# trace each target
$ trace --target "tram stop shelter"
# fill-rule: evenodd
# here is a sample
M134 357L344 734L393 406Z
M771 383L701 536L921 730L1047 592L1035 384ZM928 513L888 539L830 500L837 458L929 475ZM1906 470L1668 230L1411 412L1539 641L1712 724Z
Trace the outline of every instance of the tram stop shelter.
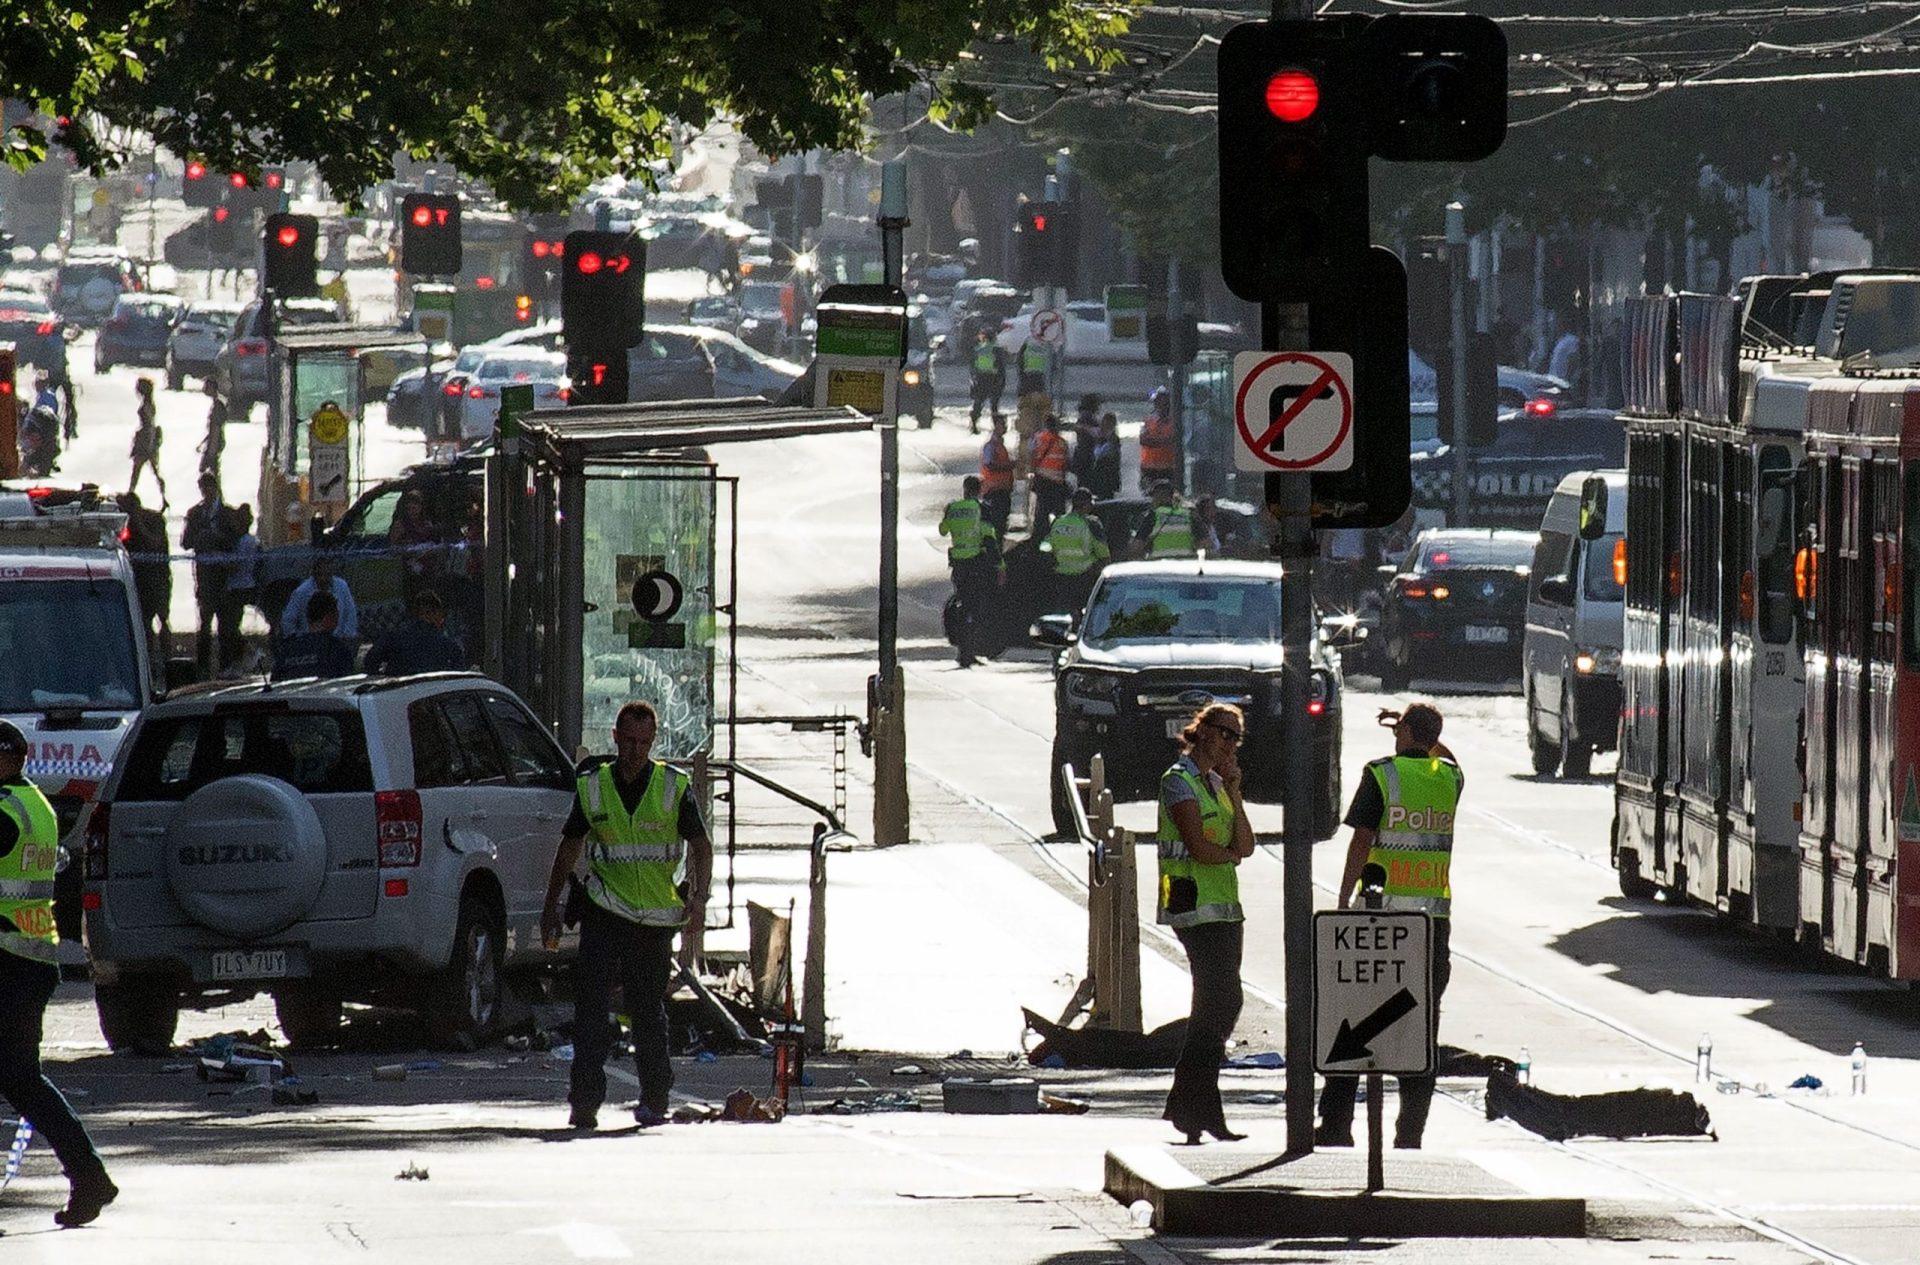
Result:
M390 367L407 355L427 356L428 342L420 333L381 325L327 324L284 328L274 336L267 393L268 429L263 450L258 499L257 531L261 544L268 547L306 540L315 515L331 522L347 509L360 485L355 472L364 469L364 412L368 397L384 387L377 381L369 383L369 364L385 354Z
M867 431L875 421L851 409L787 407L743 399L600 405L526 413L503 422L500 445L487 460L483 670L519 692L569 752L607 749L618 707L634 697L649 699L659 711L659 751L679 759L701 754L723 767L733 756L738 479L722 475L707 453L718 445Z

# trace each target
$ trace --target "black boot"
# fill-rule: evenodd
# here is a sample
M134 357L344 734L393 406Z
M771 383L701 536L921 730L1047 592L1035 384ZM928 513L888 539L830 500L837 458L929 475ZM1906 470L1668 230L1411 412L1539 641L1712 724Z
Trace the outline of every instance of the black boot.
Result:
M103 1209L117 1198L119 1191L102 1169L97 1174L73 1179L67 1206L54 1214L55 1223L68 1228L83 1226L95 1220Z

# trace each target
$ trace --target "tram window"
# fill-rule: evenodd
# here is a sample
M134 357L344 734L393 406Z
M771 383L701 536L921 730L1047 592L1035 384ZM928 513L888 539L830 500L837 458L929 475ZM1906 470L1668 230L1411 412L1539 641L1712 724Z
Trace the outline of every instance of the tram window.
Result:
M1795 604L1793 567L1794 561L1793 476L1784 450L1772 445L1761 452L1760 488L1755 518L1755 552L1757 564L1758 600L1755 613L1759 636L1768 644L1784 644L1792 639Z
M1539 589L1543 582L1554 579L1571 579L1571 566L1574 538L1567 533L1543 531L1534 552L1532 567L1533 601L1544 601Z
M1902 546L1901 639L1905 665L1910 669L1920 668L1920 583L1915 583L1913 577L1920 576L1920 462L1910 462L1904 466L1905 493L1900 531Z

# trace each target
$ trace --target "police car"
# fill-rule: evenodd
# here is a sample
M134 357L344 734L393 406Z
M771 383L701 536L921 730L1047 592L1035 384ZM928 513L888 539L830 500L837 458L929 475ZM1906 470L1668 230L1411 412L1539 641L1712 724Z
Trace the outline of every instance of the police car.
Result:
M62 843L76 854L75 828L83 808L111 769L113 758L144 704L154 696L154 679L130 560L122 543L126 515L100 509L97 490L0 484L0 716L17 725L30 743L24 771L49 798L57 815ZM56 907L63 965L82 963L78 866L66 866L58 875Z

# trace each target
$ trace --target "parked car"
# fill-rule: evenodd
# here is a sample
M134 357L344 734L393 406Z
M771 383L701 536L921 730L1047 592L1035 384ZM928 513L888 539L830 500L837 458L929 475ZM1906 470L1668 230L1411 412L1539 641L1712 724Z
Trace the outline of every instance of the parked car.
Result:
M67 362L65 335L66 320L39 294L17 289L0 290L0 341L14 343L17 361L52 371L57 368L63 372Z
M533 387L535 410L565 407L567 395L567 363L565 354L514 347L495 349L485 356L467 377L461 401L460 427L462 436L469 441L493 435L500 409L502 387L524 383Z
M216 354L214 372L222 396L228 401L234 419L244 419L253 403L265 401L270 386L272 342L261 300L255 299L247 304L235 319L227 339ZM328 300L298 298L278 301L277 319L280 326L334 324L341 320L337 307Z
M1468 451L1467 524L1479 526L1512 526L1535 530L1548 501L1566 474L1573 471L1617 467L1624 463L1625 432L1613 410L1558 408L1544 417L1524 410L1505 414L1497 421L1494 444ZM1429 451L1414 451L1409 459L1416 521L1425 527L1450 520L1453 510L1453 460L1451 447L1438 443Z
M84 834L86 925L100 1026L111 1048L163 1053L171 1044L180 1010L270 992L284 1033L295 1046L322 1045L336 1034L345 1001L371 1001L419 1008L443 1040L484 1042L499 1024L503 971L558 960L542 946L538 925L554 840L571 807L575 777L571 761L522 702L503 686L473 674L437 673L418 676L234 684L167 699L142 714L88 813Z
M741 321L741 309L738 299L729 295L708 295L694 300L688 304L685 323L708 328L734 331Z
M525 329L510 331L495 338L465 346L448 363L443 359L419 372L421 380L416 386L411 370L396 379L395 388L409 395L419 392L421 405L418 422L398 421L393 424L421 426L424 430L438 416L438 437L453 438L460 434L459 420L469 377L482 360L494 350L507 347L549 351L558 351L563 340L559 322L544 322ZM426 410L425 397L429 392L434 396L433 411ZM393 394L390 390L390 419Z
M715 364L707 350L703 335L718 332L701 327L663 327L650 325L641 343L628 351L629 399L633 401L660 401L715 398Z
M1421 531L1401 562L1380 568L1390 575L1381 607L1378 668L1384 690L1404 690L1413 676L1457 675L1470 670L1504 675L1517 670L1526 617L1527 588L1536 537L1525 531L1458 528Z
M1615 749L1622 696L1620 668L1624 637L1624 589L1627 482L1624 470L1569 473L1549 501L1534 551L1523 647L1523 678L1532 764L1537 774L1586 777L1593 752Z
M120 295L142 290L144 286L137 267L125 251L117 247L77 246L69 249L56 270L48 291L48 298L53 308L74 325L89 328L96 327L110 316Z
M1105 757L1107 783L1118 800L1150 798L1178 752L1177 734L1200 707L1214 701L1232 702L1244 709L1250 738L1241 754L1248 798L1273 803L1283 798L1283 744L1272 739L1281 703L1280 589L1284 579L1277 563L1209 560L1152 561L1111 565L1102 573L1082 617L1047 616L1035 628L1036 636L1062 650L1055 664L1055 734L1049 766L1054 825L1063 832L1073 828L1068 788L1059 771L1063 762L1083 771L1096 751ZM1309 650L1309 712L1293 730L1312 746L1317 794L1311 806L1313 838L1331 838L1342 808L1341 769L1342 679L1338 658L1317 634Z
M188 375L205 380L213 375L218 352L240 314L241 308L238 304L203 302L190 304L175 322L167 341L165 366L168 389L181 390Z
M94 373L101 374L118 364L158 367L165 365L170 337L177 321L185 310L182 301L174 296L151 293L126 294L116 301L112 313L99 327L94 343Z

